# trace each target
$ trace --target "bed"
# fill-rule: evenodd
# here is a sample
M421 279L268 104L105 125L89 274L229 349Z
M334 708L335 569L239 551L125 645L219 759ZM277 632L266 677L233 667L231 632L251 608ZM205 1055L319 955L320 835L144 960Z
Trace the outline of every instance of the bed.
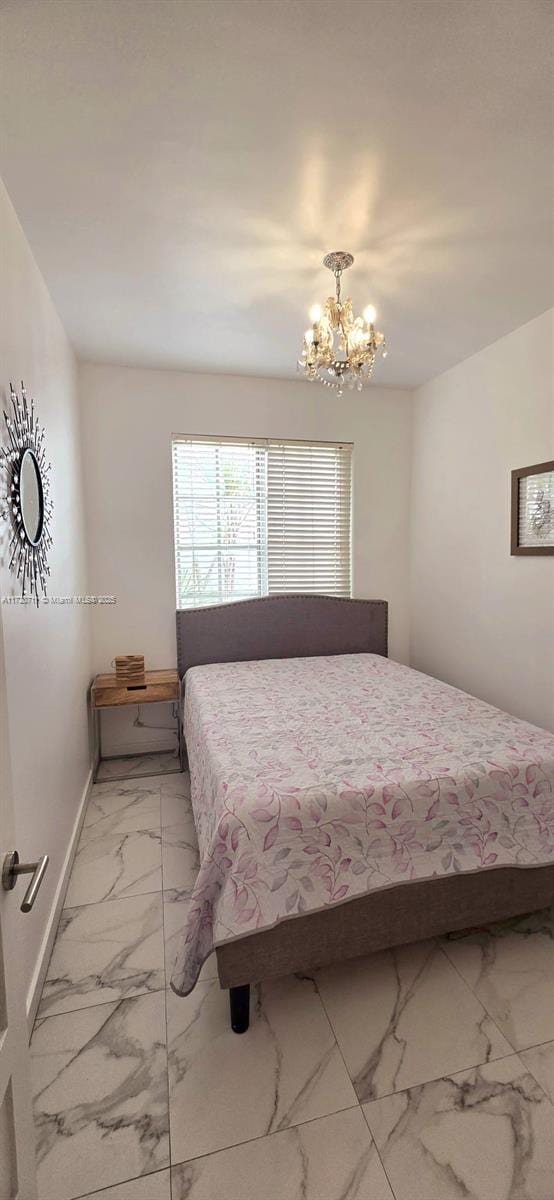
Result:
M204 960L215 950L221 987L230 989L231 1024L236 1033L248 1029L250 984L295 972L310 972L325 965L384 948L486 923L545 907L554 900L554 736L387 658L387 604L383 601L287 595L177 612L178 665L184 693L182 710L201 867L187 912L171 985L182 996L192 990Z

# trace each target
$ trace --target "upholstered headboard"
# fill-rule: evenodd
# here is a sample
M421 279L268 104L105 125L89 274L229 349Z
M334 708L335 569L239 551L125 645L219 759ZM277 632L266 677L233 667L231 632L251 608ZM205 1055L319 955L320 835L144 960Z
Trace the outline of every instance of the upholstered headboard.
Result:
M388 606L384 600L349 599L307 594L286 594L199 608L178 610L176 614L178 671L181 679L189 667L214 663L366 652L387 656Z

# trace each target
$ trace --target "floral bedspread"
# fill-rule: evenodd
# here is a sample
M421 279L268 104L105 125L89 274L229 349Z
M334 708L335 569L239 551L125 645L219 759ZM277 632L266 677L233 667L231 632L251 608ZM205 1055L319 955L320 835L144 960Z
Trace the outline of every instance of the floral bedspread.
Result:
M554 863L554 736L432 678L375 654L337 656L214 665L190 669L186 680L185 731L191 774L191 798L199 842L201 867L188 910L171 986L181 995L192 991L203 962L216 946L302 914L410 880L507 865L530 866Z

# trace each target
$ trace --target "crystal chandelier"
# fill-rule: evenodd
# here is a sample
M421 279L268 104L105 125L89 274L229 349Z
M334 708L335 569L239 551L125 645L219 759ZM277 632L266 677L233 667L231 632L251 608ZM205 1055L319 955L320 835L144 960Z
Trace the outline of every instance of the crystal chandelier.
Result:
M370 304L363 311L363 316L354 318L351 298L341 299L341 274L353 264L354 258L350 253L338 251L327 254L322 264L334 273L336 284L336 295L327 299L323 308L316 304L310 310L311 327L305 333L301 360L297 364L310 382L318 379L325 386L336 389L341 396L345 383L350 389L356 387L360 391L364 383L370 381L376 356L379 351L385 359L387 353L384 333L375 330L376 309ZM335 333L338 338L338 349L335 345Z

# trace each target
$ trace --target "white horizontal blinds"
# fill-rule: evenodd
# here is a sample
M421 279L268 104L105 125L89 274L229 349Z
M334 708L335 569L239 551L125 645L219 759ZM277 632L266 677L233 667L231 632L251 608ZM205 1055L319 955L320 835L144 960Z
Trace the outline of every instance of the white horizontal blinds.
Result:
M347 597L351 596L351 503L352 445L275 442L268 443L267 488L267 564L269 594L301 591Z
M265 573L266 485L265 449L248 442L175 439L173 443L173 472L177 607L195 607L242 599L265 594L267 589Z
M554 527L554 471L519 477L519 519L518 540L519 546L538 547L551 544Z
M302 591L348 597L351 593L351 495L352 445L261 440L175 438L173 444L174 501L177 607L194 607L276 593Z

